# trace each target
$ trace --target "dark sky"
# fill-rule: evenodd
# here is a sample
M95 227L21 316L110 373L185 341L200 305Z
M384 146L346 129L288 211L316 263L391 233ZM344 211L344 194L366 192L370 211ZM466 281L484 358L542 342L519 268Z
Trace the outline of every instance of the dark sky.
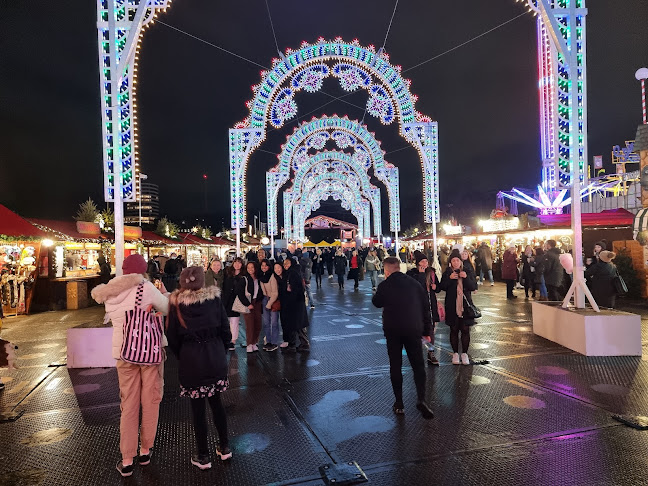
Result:
M95 2L86 0L32 0L21 2L0 1L0 202L23 215L67 219L75 213L78 204L89 197L102 202L102 168ZM528 14L475 41L403 74L412 80L411 91L419 96L417 109L439 121L442 216L452 213L469 225L468 215L486 214L494 207L496 191L513 187L535 187L540 177L535 19ZM204 213L202 173L208 173L208 219L218 228L222 219L229 224L228 129L246 116L245 102L252 97L250 86L259 82L260 68L156 22L146 33L139 56L138 119L142 171L160 186L163 213L179 220ZM639 83L634 79L635 69L648 65L647 0L587 0L589 156L602 154L609 167L611 146L632 138L641 119ZM457 0L450 2L400 0L386 46L392 62L406 69L444 52L524 12L522 5L511 0ZM394 4L392 0L268 0L280 49L297 48L303 39L313 42L319 37L358 38L362 44L382 45ZM175 0L160 20L268 67L276 51L264 1ZM364 120L382 142L388 160L401 168L402 228L422 220L420 163L416 152L399 136L397 123L384 127L369 114ZM295 119L280 130L273 130L248 167L248 217L260 210L265 220L265 171L276 163L276 154L297 123ZM344 99L355 106L338 101L321 107L332 99L322 93L297 95L300 121L325 114L362 118L367 95L361 91ZM345 94L331 77L322 89L335 96ZM340 217L339 204L322 206ZM383 205L383 227L387 228L386 199Z

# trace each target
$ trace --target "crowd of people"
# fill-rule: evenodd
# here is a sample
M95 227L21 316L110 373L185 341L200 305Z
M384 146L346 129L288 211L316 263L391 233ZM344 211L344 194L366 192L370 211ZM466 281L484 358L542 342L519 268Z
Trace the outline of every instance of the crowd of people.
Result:
M228 439L227 416L219 395L229 387L227 355L237 348L240 326L245 326L245 338L240 344L249 353L258 352L262 336L264 352L274 352L283 347L284 354L310 351L308 305L315 305L310 287L313 274L318 290L325 275L330 279L337 275L339 289L344 290L345 281L354 281L354 291L366 275L371 281L374 306L383 309L383 326L390 366L390 376L395 400L392 411L399 416L404 413L402 393L402 352L404 348L411 365L418 398L416 407L426 420L435 416L425 400L425 358L420 344L423 339L429 365L439 365L433 346L435 326L443 321L449 328L453 365L469 365L470 330L478 316L471 295L486 278L493 284L492 253L486 244L473 248L455 245L449 253L440 251L441 278L436 272L427 255L420 251L413 253L415 266L405 274L401 272L401 260L386 253L383 248L371 248L281 252L269 258L264 249L234 258L228 266L216 258L206 268L184 266L182 259L172 254L160 272L160 261L147 262L136 253L124 259L122 275L94 288L91 295L97 302L105 304L107 318L113 325L112 351L117 364L121 401L120 438L121 459L116 467L122 476L131 476L135 462L143 466L150 464L163 390L164 359L144 363L132 360L133 356L163 355L167 345L177 358L181 396L190 398L197 452L191 455L191 464L203 470L212 467L208 446L207 407L209 403L218 437L216 454L222 461L232 457ZM554 240L548 240L543 247L519 249L511 245L502 256L502 277L507 283L507 296L512 299L515 285L520 283L527 296L559 300L565 265ZM597 300L600 295L614 295L607 283L616 270L611 262L615 255L600 241L585 273ZM154 325L139 334L132 331L136 315L168 316L158 342L149 335ZM446 292L443 305L436 297L440 291ZM613 307L614 298L600 304ZM378 285L381 272L385 279Z

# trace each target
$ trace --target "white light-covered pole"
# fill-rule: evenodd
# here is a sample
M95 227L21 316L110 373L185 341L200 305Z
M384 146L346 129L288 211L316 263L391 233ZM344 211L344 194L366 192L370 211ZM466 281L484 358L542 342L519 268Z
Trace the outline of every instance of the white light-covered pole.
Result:
M241 240L240 229L238 226L236 229L236 255L237 257L241 256Z
M274 234L272 234L270 235L271 249L271 259L274 259L275 249L274 238Z

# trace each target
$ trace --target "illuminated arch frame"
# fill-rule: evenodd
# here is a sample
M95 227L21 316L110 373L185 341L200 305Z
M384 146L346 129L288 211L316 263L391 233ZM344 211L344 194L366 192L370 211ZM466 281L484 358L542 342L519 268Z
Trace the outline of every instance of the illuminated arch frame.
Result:
M311 165L307 171L301 170L296 177L292 187L284 191L284 217L285 237L289 239L293 237L292 224L292 210L294 203L303 193L307 193L318 183L325 180L337 180L347 184L369 201L374 213L374 234L380 235L380 190L371 184L368 174L362 170L358 171L350 166L342 172L335 168L335 162L341 162L337 159L325 158L319 162ZM327 155L337 156L342 155L350 159L349 155L339 152L327 153ZM367 237L371 234L365 231L363 235ZM370 227L369 220L366 227ZM328 171L331 167L334 171Z
M297 115L297 106L293 95L302 90L312 93L320 90L324 79L330 76L338 78L343 89L350 91L365 89L370 93L366 111L386 125L398 120L400 134L418 150L423 170L424 202L424 217L427 222L438 221L438 124L415 110L416 97L410 93L409 87L411 83L400 75L401 67L390 64L388 55L382 51L377 52L373 46L362 47L357 40L347 44L340 37L328 42L321 38L314 44L302 43L301 48L295 51L288 49L281 59L273 59L272 69L261 73L262 81L253 87L254 97L247 104L250 114L229 132L231 204L231 228L244 228L246 224L246 208L245 185L247 163L254 150L262 143L266 136L266 123L275 128L281 128L286 121Z
M361 197L355 189L348 186L344 181L334 180L325 180L319 182L314 185L295 202L295 225L297 232L293 236L293 240L302 242L305 241L305 221L310 213L318 209L320 201L327 199L331 197L342 202L342 207L351 211L358 221L359 235L361 238L368 234L369 228L369 201Z
M330 117L313 118L310 122L304 122L288 137L278 157L279 163L266 173L266 194L268 225L268 234L274 235L278 234L277 211L277 199L281 188L290 178L291 170L308 164L308 150L312 148L319 150L328 139L334 139L339 148L347 148L353 144L355 164L364 165L365 170L372 165L375 177L385 184L389 201L390 223L390 230L396 232L400 231L399 169L384 160L384 152L374 134L368 130L366 126L356 121L334 115ZM345 135L352 139L342 140ZM338 132L341 136L334 138Z

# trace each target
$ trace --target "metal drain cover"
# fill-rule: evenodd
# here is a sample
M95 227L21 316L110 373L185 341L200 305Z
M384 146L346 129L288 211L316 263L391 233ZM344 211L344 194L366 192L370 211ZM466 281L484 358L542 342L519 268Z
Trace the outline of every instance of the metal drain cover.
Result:
M352 485L367 482L368 480L366 475L355 461L338 464L328 464L320 466L319 470L323 479L327 485Z
M613 415L614 419L626 425L639 430L648 430L648 417L644 416L620 415Z

